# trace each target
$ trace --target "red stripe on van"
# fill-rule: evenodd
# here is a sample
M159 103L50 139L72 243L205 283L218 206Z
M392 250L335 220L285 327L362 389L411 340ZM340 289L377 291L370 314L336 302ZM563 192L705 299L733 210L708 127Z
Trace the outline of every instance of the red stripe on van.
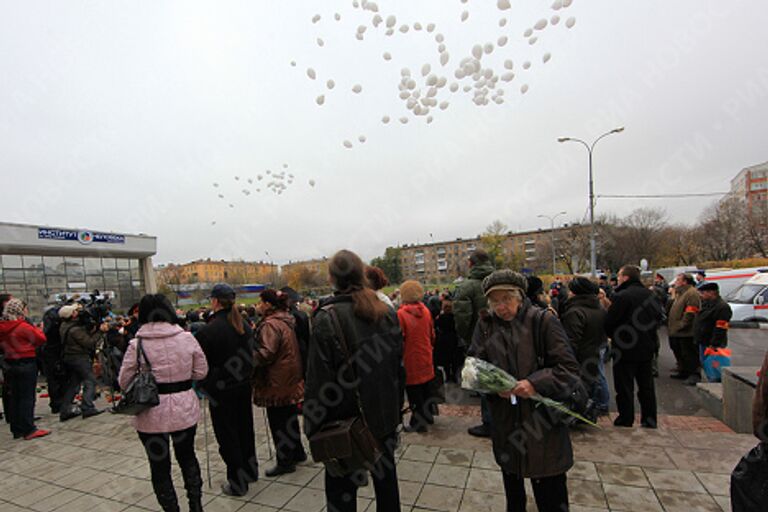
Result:
M705 277L705 281L721 280L725 279L740 278L748 278L753 276L757 274L758 273L751 273L749 274L742 274L723 276L718 276L708 277L710 276Z

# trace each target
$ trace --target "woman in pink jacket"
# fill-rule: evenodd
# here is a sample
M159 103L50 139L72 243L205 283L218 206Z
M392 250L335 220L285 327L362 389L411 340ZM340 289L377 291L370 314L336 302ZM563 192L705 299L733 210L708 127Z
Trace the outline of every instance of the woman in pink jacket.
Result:
M176 313L165 295L144 295L139 304L139 329L134 340L130 341L119 375L119 383L122 389L126 388L137 372L137 343L140 343L159 386L160 404L144 411L132 420L149 459L152 484L158 501L164 511L179 512L179 507L171 476L170 440L180 467L191 511L202 511L202 482L200 469L194 450L194 439L200 415L199 401L192 387L192 381L204 378L208 371L208 365L204 354L195 338L179 326Z

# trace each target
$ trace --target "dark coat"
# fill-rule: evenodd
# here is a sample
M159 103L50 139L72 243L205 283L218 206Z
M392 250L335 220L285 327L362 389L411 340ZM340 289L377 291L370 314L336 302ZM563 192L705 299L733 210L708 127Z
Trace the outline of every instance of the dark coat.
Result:
M753 433L763 442L768 444L768 352L767 352L761 369L753 400Z
M635 280L629 280L618 287L611 301L611 305L606 314L604 323L606 335L612 339L612 349L615 361L640 362L651 360L655 354L658 338L657 330L662 320L662 312L661 307L653 292Z
M564 306L564 311L561 317L561 321L580 365L582 378L591 383L599 377L599 351L607 342L604 326L606 312L601 306L596 295L574 295L569 298Z
M253 381L253 400L255 405L263 407L282 407L301 402L304 392L304 382L299 344L296 337L294 316L288 311L278 311L266 317L259 325L256 334L257 345L254 352L255 366Z
M728 342L728 334L729 324L732 314L730 306L719 296L716 300L710 301L702 301L702 306L698 315L696 315L694 322L694 341L700 345L704 346L719 347L726 347Z
M244 320L244 334L238 334L227 319L229 310L221 310L215 313L211 321L197 332L195 336L199 343L206 357L209 367L208 375L200 384L200 388L213 398L226 392L245 386L250 386L254 367L253 356L253 332Z
M526 300L512 321L506 322L492 315L480 320L476 327L469 354L503 369L519 380L527 379L541 396L562 400L579 372L578 364L568 344L566 335L558 319L553 314L545 314L541 327L541 336L546 352L543 369L538 366L533 336L533 322L539 309ZM565 473L573 464L573 452L568 428L560 424L553 425L551 416L545 406L537 406L535 401L518 399L517 406L497 395L487 395L492 417L492 433L493 449L496 461L503 470L521 477L534 478L548 477Z
M76 319L62 322L60 329L60 334L63 346L63 359L92 359L95 354L97 344L103 338L103 334L98 329L94 332L89 331L87 327L83 325Z
M394 432L401 421L405 378L402 363L403 340L396 314L392 311L375 325L355 316L353 309L352 297L348 295L337 295L324 303L314 314L308 360L303 411L305 432L309 438L328 422L359 416L354 384L358 390L365 420L374 436L381 439ZM354 373L346 368L344 352L328 308L335 308L350 354Z
M695 318L700 311L701 305L701 300L698 291L693 286L687 285L676 288L675 295L675 299L668 304L668 324L669 336L674 337L693 337L693 326Z
M460 338L468 343L472 338L476 324L483 311L487 310L487 300L482 290L482 280L493 272L495 268L489 263L471 267L468 278L458 285L455 291L453 307L456 330Z

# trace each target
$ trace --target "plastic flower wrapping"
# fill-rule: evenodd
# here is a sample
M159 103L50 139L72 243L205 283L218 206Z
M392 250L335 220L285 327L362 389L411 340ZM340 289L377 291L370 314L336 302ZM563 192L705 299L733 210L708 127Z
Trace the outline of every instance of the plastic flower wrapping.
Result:
M461 373L462 380L461 387L483 393L495 394L514 389L518 383L517 379L502 369L486 361L470 356L465 359L465 363ZM593 426L598 427L596 423L571 410L561 402L535 394L531 399L545 406L553 408ZM510 400L513 406L517 401L515 395L511 395Z

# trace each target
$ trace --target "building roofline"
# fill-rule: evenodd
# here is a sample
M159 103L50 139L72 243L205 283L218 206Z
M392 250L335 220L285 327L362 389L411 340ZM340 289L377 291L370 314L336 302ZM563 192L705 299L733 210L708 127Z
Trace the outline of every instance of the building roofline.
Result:
M19 223L0 221L0 226L6 226L26 228L38 228L56 230L82 231L86 231L86 229L78 227L71 227L53 226L41 224L31 224ZM102 230L87 229L87 231L97 231L101 233L127 236L141 238L157 240L156 236L149 235L142 233L137 234Z

